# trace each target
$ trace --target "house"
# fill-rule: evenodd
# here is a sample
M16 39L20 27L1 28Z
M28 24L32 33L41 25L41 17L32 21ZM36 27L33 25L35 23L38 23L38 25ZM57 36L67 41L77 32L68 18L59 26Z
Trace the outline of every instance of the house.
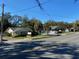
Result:
M63 27L59 26L53 26L49 27L48 31L52 31L63 32L65 29Z
M50 35L60 35L58 33L65 31L64 30L64 28L59 26L51 26L50 28L49 26L48 33Z
M11 27L10 29L10 27L5 31L10 34L11 34L12 38L13 37L20 35L23 36L28 34L28 32L32 32L33 31L29 28L16 27L16 28Z
M71 31L67 28L66 30L65 28L65 32L69 32Z
M71 33L72 32L77 31L79 31L79 27L74 27L70 28Z

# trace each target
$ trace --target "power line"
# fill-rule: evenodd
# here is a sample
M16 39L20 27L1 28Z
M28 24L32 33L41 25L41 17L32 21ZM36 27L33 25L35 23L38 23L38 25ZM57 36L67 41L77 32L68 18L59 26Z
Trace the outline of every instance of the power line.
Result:
M37 3L41 10L43 10L43 8L39 0L36 0Z
M79 0L74 0L74 2L77 2Z
M42 12L43 13L49 18L51 19L53 17L41 6L49 2L49 0L45 2L41 3L39 2L41 1L37 0L35 1L39 4L32 7L21 9L10 13L19 13L29 10L33 9L37 7L40 7L40 9Z
M49 2L49 0L45 2L41 3L39 2L41 1L37 0L35 1L39 4L32 7L21 9L16 11L10 12L13 13L19 13L29 10L33 9L37 7L40 7L40 9L42 12L43 13L50 18L53 17L41 6Z
M40 6L40 10L50 18L51 18L51 15L47 12L46 11L42 6L42 3L41 5L40 0L36 0L36 3L37 1L39 8Z
M35 6L27 8L21 9L16 11L10 12L13 13L19 13L29 10L33 9L39 6L36 5ZM43 5L47 3L48 3L48 1L40 4Z

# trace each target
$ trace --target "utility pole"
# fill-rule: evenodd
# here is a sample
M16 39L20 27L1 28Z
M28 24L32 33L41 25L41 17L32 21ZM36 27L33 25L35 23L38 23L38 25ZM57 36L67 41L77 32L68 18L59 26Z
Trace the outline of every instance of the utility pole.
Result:
M76 22L74 22L74 33L76 30Z
M1 37L0 42L2 42L3 38L3 25L4 13L4 0L2 0L2 13L1 24Z

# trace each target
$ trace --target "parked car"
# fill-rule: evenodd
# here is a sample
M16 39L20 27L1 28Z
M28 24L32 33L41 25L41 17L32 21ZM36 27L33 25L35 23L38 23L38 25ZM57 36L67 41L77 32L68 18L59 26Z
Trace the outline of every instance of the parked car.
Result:
M56 31L50 31L49 30L48 35L53 35L58 36L60 34Z

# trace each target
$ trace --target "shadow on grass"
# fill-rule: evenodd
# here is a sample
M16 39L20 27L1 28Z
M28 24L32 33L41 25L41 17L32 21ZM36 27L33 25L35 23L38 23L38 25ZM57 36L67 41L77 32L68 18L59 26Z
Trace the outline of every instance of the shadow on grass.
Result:
M79 53L74 51L77 50L77 47L75 47L65 43L61 44L55 44L55 42L53 43L54 42L50 43L52 42L48 43L46 41L46 43L43 41L33 41L31 42L18 42L13 44L9 44L5 43L1 45L0 46L0 59L59 59L57 58L53 58L41 57L44 53L45 55L45 51L46 52L57 54L66 54L73 55L73 58L71 59L79 59ZM34 48L39 47L41 48L36 49Z

